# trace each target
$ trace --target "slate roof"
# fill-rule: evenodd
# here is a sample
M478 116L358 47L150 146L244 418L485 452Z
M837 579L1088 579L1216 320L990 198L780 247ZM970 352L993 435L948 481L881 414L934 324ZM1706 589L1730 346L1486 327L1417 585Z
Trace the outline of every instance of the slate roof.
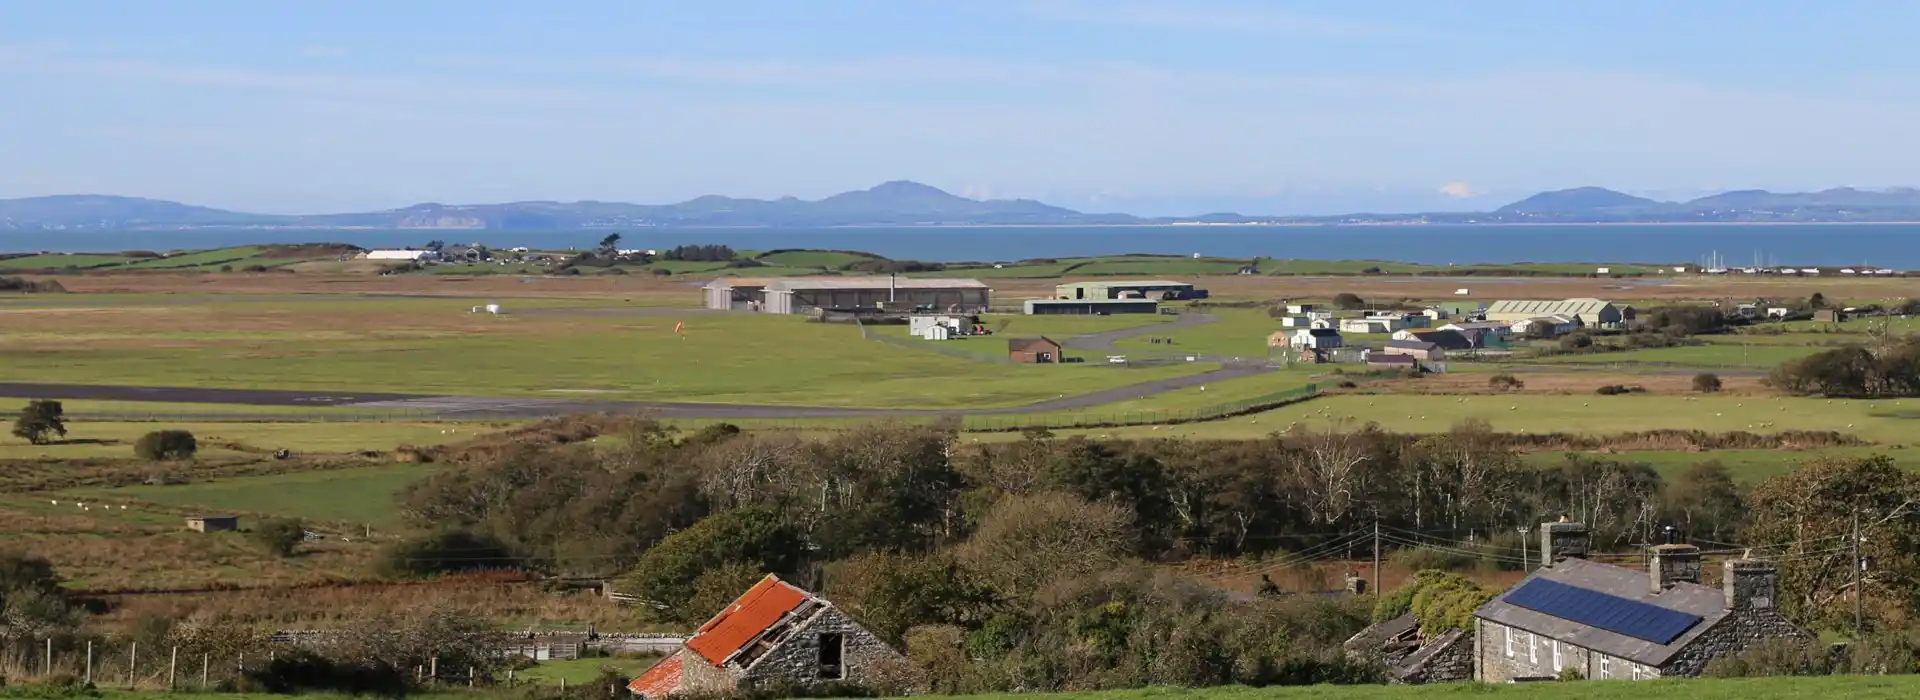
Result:
M1035 338L1017 338L1009 339L1008 343L1010 352L1030 352L1057 351L1061 349L1060 344L1043 336Z
M1422 340L1404 340L1394 339L1387 342L1386 347L1394 349L1417 350L1430 352L1441 348L1442 347L1435 343Z
M1419 625L1413 613L1409 612L1390 620L1372 625L1355 634L1343 643L1343 647L1349 651L1360 653L1380 651L1385 644L1414 630Z
M1649 666L1662 667L1677 653L1727 615L1724 595L1720 589L1691 583L1679 583L1657 594L1652 592L1648 572L1577 559L1567 559L1537 570L1517 585L1480 607L1475 613L1476 617ZM1510 603L1507 599L1524 585L1535 580L1545 580L1700 617L1700 621L1667 644L1659 644L1545 614Z
M1474 348L1473 340L1464 332L1453 330L1437 330L1412 331L1412 335L1415 339L1433 344L1447 350L1465 350Z
M1412 366L1417 365L1417 361L1412 356L1408 355L1381 353L1370 353L1367 358L1367 364L1394 365L1405 365Z
M720 666L736 652L811 598L807 592L783 582L776 576L768 575L700 628L686 643L686 648L715 666Z
M987 285L975 279L965 278L851 277L804 277L779 279L766 285L766 289L776 291L834 289L886 289L890 288L907 289L988 289Z

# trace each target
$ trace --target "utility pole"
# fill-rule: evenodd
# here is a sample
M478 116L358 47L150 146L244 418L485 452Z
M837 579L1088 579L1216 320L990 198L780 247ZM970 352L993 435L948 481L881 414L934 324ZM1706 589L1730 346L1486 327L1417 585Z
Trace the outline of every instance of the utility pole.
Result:
M1381 544L1379 523L1376 517L1373 530L1373 566L1372 573L1373 577L1372 588L1375 596L1381 595L1382 576L1381 571Z
M1521 526L1516 528L1521 538L1523 551L1522 562L1522 572L1525 573L1531 569L1531 564L1530 553L1528 543L1529 528L1525 526Z
M1855 644L1861 639L1863 624L1863 600L1862 577L1864 566L1864 562L1861 556L1861 536L1858 513L1856 510L1852 516L1852 542L1851 551L1853 570L1854 616Z

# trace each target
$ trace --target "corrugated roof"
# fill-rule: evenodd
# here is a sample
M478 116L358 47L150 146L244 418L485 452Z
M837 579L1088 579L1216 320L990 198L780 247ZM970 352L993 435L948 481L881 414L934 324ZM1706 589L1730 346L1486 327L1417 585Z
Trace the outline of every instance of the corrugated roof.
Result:
M1678 583L1659 593L1653 593L1648 572L1602 564L1580 559L1567 559L1537 570L1521 583L1477 609L1477 617L1650 666L1661 666L1694 639L1709 629L1727 614L1723 593L1719 589L1686 582ZM1701 620L1664 645L1531 609L1508 600L1535 580L1550 581L1639 605L1648 605L1684 615L1697 616Z
M709 289L721 289L737 287L763 287L779 278L753 278L723 277L711 281L702 286Z
M646 697L650 700L659 700L680 690L683 667L682 659L684 652L677 652L660 660L630 682L628 688L631 692Z
M686 643L686 647L713 665L718 666L753 639L811 598L808 593L782 581L776 576L768 575L704 625Z
M1400 349L1431 351L1440 348L1438 344L1421 340L1406 340L1394 339L1387 342L1386 347Z
M1552 315L1581 316L1591 320L1611 303L1606 301L1592 298L1577 298L1557 301L1541 300L1508 300L1496 301L1487 307L1486 312L1489 318L1497 316L1521 316L1534 317Z
M1107 288L1120 287L1192 287L1192 283L1163 280L1098 280L1058 285L1062 287L1103 287Z
M1412 335L1418 340L1434 344L1449 350L1456 350L1471 349L1475 343L1462 331L1446 329L1413 331Z
M986 285L975 279L960 278L814 277L781 279L767 283L766 288L771 291L785 291L831 289L987 289Z

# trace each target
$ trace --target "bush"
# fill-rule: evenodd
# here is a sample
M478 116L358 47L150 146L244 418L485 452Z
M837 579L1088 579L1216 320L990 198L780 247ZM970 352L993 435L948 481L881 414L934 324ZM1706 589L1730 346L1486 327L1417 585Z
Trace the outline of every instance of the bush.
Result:
M376 570L379 575L391 578L420 577L443 573L496 568L500 568L515 561L506 545L491 535L455 529L407 538L387 546L380 554Z
M243 270L249 273L262 273L270 271L265 265L254 264L246 266Z
M1558 344L1560 351L1577 351L1591 348L1595 345L1592 336L1584 332L1577 332L1561 339Z
M1702 373L1694 376L1692 381L1692 385L1695 391L1702 393L1716 393L1722 390L1723 385L1721 380L1716 374L1710 373Z
M260 544L271 553L284 557L291 556L300 543L304 541L306 530L303 523L297 519L270 519L262 522L249 532L250 538Z
M1502 373L1491 376L1488 381L1488 386L1496 390L1503 391L1515 391L1524 388L1524 382L1512 375L1513 374Z
M1604 385L1596 389L1596 394L1610 396L1644 392L1644 388L1639 386L1616 385Z
M1335 296L1332 301L1333 305L1339 309L1347 310L1360 309L1366 307L1366 301L1357 295L1349 292L1343 292Z
M184 430L162 430L147 433L137 440L134 446L135 453L138 457L151 461L176 461L190 459L196 454L198 446L197 441L191 432Z

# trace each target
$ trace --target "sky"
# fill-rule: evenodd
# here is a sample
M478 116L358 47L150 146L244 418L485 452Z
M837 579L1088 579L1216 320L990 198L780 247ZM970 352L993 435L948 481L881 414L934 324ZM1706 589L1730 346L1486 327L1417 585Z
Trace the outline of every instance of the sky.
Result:
M82 192L142 196L258 212L303 213L522 200L673 202L705 194L813 198L905 178L974 197L1029 197L1079 209L1159 215L1229 210L1269 214L1482 209L1546 189L1592 185L1672 199L1743 187L1789 190L1920 185L1920 43L1920 3L1901 0L1611 0L1604 2L1517 0L700 0L274 0L0 2L0 198Z

